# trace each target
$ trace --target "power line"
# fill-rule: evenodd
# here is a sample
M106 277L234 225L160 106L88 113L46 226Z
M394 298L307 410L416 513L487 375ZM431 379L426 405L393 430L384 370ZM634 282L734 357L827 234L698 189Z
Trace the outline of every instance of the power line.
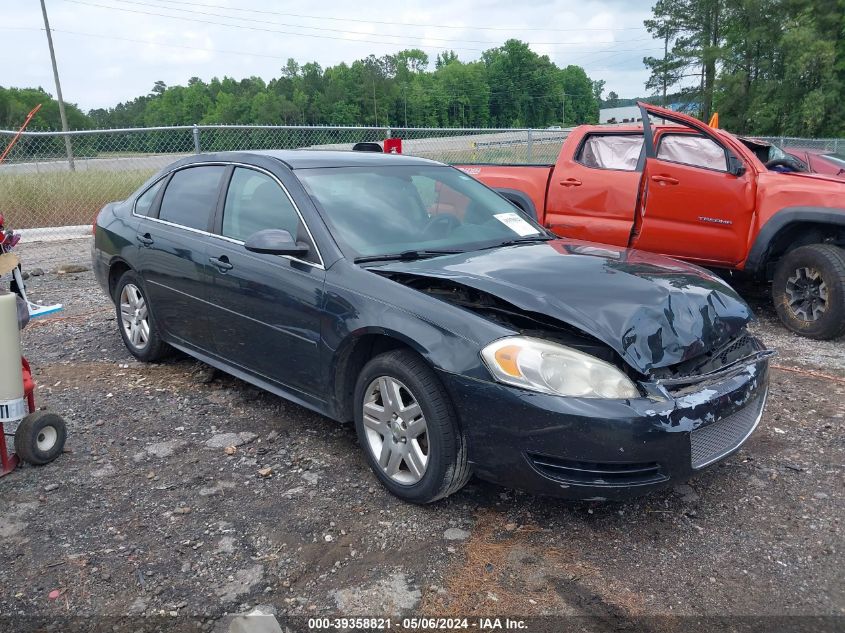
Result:
M110 0L114 2L137 6L142 6L191 14L239 20L260 24L339 33L346 33L360 35L375 35L371 32L363 31L356 31L346 28L342 29L276 22L245 17L235 17L230 15L200 11L193 9L184 9L176 7L162 6L158 0L154 3L146 2L139 0ZM443 42L460 42L477 44L498 45L497 41L469 39L453 39L428 36L416 36L404 34L379 33L380 37L398 38L402 40L429 40ZM585 42L531 42L531 44L539 46L552 45L576 45L581 44ZM647 41L653 41L652 37L624 41L628 42ZM613 40L605 41L599 40L594 43L617 43ZM191 4L190 6L204 6Z
M398 46L397 42L359 38L353 38L288 31L235 24L197 18L170 15L137 9L133 9L97 4L80 0L63 0L68 3L112 10L122 12L163 17L188 22L209 24L238 29L312 38L376 44ZM478 52L484 52L483 49L460 47L430 47L443 49L452 48L459 50Z
M54 28L52 32L94 38L129 42L131 43L150 44L165 47L216 53L259 57L283 60L287 60L289 56L272 55L264 53L223 49L216 49L164 43L154 40L139 39L80 32ZM33 30L42 30L40 29L30 29Z
M368 43L397 46L400 42L367 39L352 37L345 37L286 31L255 26L250 26L184 16L171 15L164 13L99 4L82 0L63 0L69 3L122 12L162 17L194 23L198 22L203 23L238 29L304 37ZM483 52L489 49L482 49L459 46L426 46L430 48L437 48L445 50L451 48L464 51ZM128 0L115 0L135 5L156 6ZM607 49L599 49L595 51L578 51L578 53L603 52ZM331 31L348 33L348 30L328 29L318 29ZM314 30L319 27L307 27L296 25L291 25L295 28L308 28ZM215 16L233 19L230 15L210 14ZM535 43L535 45L559 45L556 43ZM407 37L384 34L384 36L397 37L408 39ZM442 39L421 37L413 39ZM489 42L492 46L495 42Z
M242 55L280 59L287 59L287 57L254 52L220 49L213 49L181 45L161 43L157 41L80 32L61 29L51 29L55 33L59 33L101 39L124 41L133 43L152 44L167 47L218 53ZM449 97L466 96L518 95L522 98L535 99L558 98L558 93L554 92L547 94L524 94L517 91L495 90L486 91L482 90L448 91L412 86L412 90L416 89L425 90L432 95ZM590 94L573 94L567 93L567 96L578 98L594 98ZM41 31L44 29L32 28L28 28L24 30Z
M418 27L428 27L463 30L494 31L540 31L563 32L602 31L631 30L645 30L646 26L630 27L616 27L570 28L520 27L474 26L469 27L450 24L413 23L333 17L281 12L238 7L229 7L211 4L192 2L186 2L178 0L156 0L163 3L221 9L231 11L311 19L326 21L349 22L395 26Z
M53 28L52 32L89 38L129 42L129 43L148 44L163 47L214 53L237 55L282 60L287 60L290 56L278 55L274 55L266 53L229 49L222 49L173 44L153 40L115 36ZM20 27L13 30L21 30L40 31L44 29L25 27ZM1 30L14 27L0 27Z

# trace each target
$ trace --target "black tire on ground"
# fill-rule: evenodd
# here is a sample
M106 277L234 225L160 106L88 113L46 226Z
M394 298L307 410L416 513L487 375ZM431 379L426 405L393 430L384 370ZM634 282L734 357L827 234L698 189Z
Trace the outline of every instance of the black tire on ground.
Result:
M772 293L774 305L782 322L792 331L814 339L832 339L845 334L845 250L830 244L813 244L800 247L786 254L778 263L773 282ZM807 297L811 302L795 299L802 297L805 289L809 292Z
M468 481L472 474L467 457L467 445L465 436L458 422L450 397L434 372L424 359L410 350L394 350L375 357L366 364L358 378L354 392L355 422L358 438L369 465L385 487L398 497L406 501L423 504L439 500L461 489ZM418 482L408 485L397 482L385 473L369 445L364 425L363 406L367 388L375 380L381 377L393 378L404 384L418 402L427 425L428 459L424 474Z
M120 278L115 287L113 300L115 305L117 326L122 339L129 352L137 359L144 362L155 362L164 358L170 354L172 350L160 337L152 308L146 295L140 278L134 270L128 270ZM149 326L149 337L143 345L136 346L129 338L123 326L121 311L121 303L120 299L124 289L129 284L137 288L141 295L147 308L147 315Z
M45 411L37 411L24 418L19 425L15 434L15 451L22 460L32 465L44 465L54 460L62 453L66 438L66 428L64 420L57 414Z

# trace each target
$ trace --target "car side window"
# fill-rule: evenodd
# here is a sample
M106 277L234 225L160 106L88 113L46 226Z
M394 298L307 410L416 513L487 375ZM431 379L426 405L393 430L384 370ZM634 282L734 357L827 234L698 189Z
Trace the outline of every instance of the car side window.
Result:
M274 179L264 173L251 169L236 167L233 172L227 192L223 213L221 235L240 241L245 241L256 232L266 229L280 229L288 231L295 240L308 242L306 232L301 228L299 216L289 197Z
M203 165L179 170L173 174L164 192L159 213L159 219L186 227L204 231L208 230L209 220L216 207L220 180L225 170L225 166L213 165Z
M630 171L636 171L644 140L642 134L628 134L624 135L602 134L588 136L583 143L576 157L576 161L590 168Z
M685 134L665 134L659 139L657 159L721 171L728 171L727 159L725 151L720 145L713 140L704 136Z
M165 179L163 178L149 188L136 199L134 211L137 215L145 216L149 215L150 210L157 195L162 186Z

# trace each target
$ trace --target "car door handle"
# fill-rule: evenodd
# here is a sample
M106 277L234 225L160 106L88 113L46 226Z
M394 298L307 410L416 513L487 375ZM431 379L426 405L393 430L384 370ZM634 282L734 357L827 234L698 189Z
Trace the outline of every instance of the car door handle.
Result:
M675 185L679 184L679 180L675 178L669 176L661 175L655 175L651 177L652 181L665 185L667 184L671 185Z
M144 246L147 247L151 246L154 242L154 240L149 233L144 234L137 234L136 237L139 243Z
M561 180L560 183L563 186L569 187L570 186L581 186L581 181L577 179L573 178L566 178L568 179Z
M234 268L233 264L230 263L227 256L224 255L219 258L211 257L209 258L209 262L216 266L221 273L224 273Z

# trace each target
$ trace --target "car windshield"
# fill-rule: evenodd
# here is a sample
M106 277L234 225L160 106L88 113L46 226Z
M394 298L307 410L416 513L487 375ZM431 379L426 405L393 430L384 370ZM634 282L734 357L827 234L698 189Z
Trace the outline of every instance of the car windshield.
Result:
M839 167L845 169L845 155L837 153L830 153L828 154L824 154L825 158Z
M432 165L413 166L377 166L307 169L297 170L296 174L316 203L342 249L350 257L372 257L414 253L435 255L441 252L464 252L516 241L550 239L546 231L505 199L464 173L451 167Z

